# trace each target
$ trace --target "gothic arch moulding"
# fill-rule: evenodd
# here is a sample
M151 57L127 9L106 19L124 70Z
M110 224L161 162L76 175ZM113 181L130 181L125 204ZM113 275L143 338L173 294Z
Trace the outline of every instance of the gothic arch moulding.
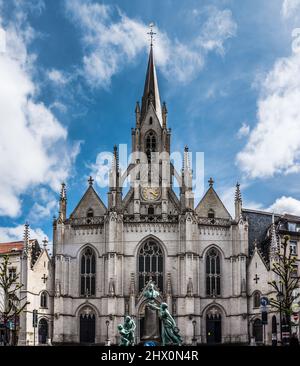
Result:
M100 254L98 250L94 245L90 243L86 243L77 250L76 257L78 260L81 256L81 255L86 248L89 247L93 250L98 258L100 258Z

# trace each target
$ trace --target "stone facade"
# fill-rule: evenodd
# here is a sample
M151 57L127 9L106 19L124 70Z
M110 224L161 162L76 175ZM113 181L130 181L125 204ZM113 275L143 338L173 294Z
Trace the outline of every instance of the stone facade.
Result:
M137 325L136 343L142 341L144 329L145 299L143 290L149 280L154 281L177 323L185 343L248 343L254 335L261 342L253 326L260 317L260 308L253 306L255 294L272 296L272 291L268 283L273 277L270 258L265 255L271 250L265 241L274 225L269 213L257 213L242 209L242 202L239 184L236 188L234 218L228 212L214 188L214 182L210 178L208 190L195 208L191 184L192 174L186 147L184 154L182 171L178 173L170 162L171 131L167 126L167 109L165 103L161 107L152 49L151 48L141 108L136 104L136 124L132 131L132 160L124 174L119 169L118 151L114 147L114 157L110 175L107 207L98 195L90 178L87 190L71 214L67 216L67 191L63 183L59 203L59 214L53 223L53 256L50 262L46 252L40 256L35 265L36 273L25 263L22 271L31 303L30 308L22 321L23 339L32 345L32 331L30 311L37 307L42 289L49 293L49 306L40 313L49 323L48 335L54 344L63 343L90 343L105 344L108 338L113 344L118 343L117 325L122 322L127 314L133 317ZM271 344L272 328L270 318L266 330L265 342ZM129 176L131 187L124 198L122 193L124 181ZM174 178L180 185L179 196L175 194L173 187ZM46 284L39 280L47 262ZM151 156L153 166L142 169L143 158L147 163ZM254 245L254 239L258 240L258 245ZM269 308L271 315L276 312ZM160 154L158 160L154 153Z

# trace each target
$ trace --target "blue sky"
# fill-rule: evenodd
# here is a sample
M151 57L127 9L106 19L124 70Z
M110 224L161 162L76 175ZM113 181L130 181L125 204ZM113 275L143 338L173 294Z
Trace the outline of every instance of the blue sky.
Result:
M205 154L205 183L211 175L215 181L215 188L228 208L232 210L235 182L241 181L244 207L300 214L299 162L300 150L300 78L300 53L292 49L292 31L300 26L300 0L273 0L157 1L35 0L24 2L15 0L8 3L0 0L0 35L5 32L6 46L0 53L0 114L1 122L0 149L1 153L0 204L0 241L22 239L22 226L26 220L31 224L32 235L41 238L46 234L52 240L52 218L57 212L57 202L60 182L67 181L68 213L72 211L87 187L87 176L97 174L97 157L100 152L112 150L114 144L124 143L130 146L134 115L135 102L141 99L149 50L148 25L153 20L156 34L154 48L161 98L166 101L168 109L168 123L172 130L172 151L182 151L186 144L194 154L197 150ZM106 189L98 187L96 178L95 188L106 203Z

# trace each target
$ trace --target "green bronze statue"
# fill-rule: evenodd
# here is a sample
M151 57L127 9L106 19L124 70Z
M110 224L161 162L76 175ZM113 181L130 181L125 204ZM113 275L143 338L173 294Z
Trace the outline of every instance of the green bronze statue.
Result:
M148 306L154 309L158 310L159 316L162 322L162 332L161 336L162 342L162 346L171 345L180 345L182 344L182 340L180 335L179 334L179 330L176 325L175 321L169 312L167 303L162 303L158 307L154 302L150 302L149 301Z
M117 326L120 336L120 341L119 345L122 346L132 346L134 345L135 335L135 330L136 326L134 321L133 320L130 316L126 316L124 324L119 324L118 327Z

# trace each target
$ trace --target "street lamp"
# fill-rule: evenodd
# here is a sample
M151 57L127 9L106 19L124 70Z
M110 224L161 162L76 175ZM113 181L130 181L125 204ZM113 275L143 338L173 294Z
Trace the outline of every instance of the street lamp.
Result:
M193 332L192 345L195 346L196 346L196 344L197 340L195 335L196 331L196 320L194 320L192 321L193 327Z
M106 323L105 321L107 330L106 337L107 345L109 345L108 329L109 327L110 321L108 320L106 320Z
M280 336L281 346L282 344L282 303L284 299L284 294L282 292L278 292L276 296L277 298L278 303L279 301L279 307L280 323Z

